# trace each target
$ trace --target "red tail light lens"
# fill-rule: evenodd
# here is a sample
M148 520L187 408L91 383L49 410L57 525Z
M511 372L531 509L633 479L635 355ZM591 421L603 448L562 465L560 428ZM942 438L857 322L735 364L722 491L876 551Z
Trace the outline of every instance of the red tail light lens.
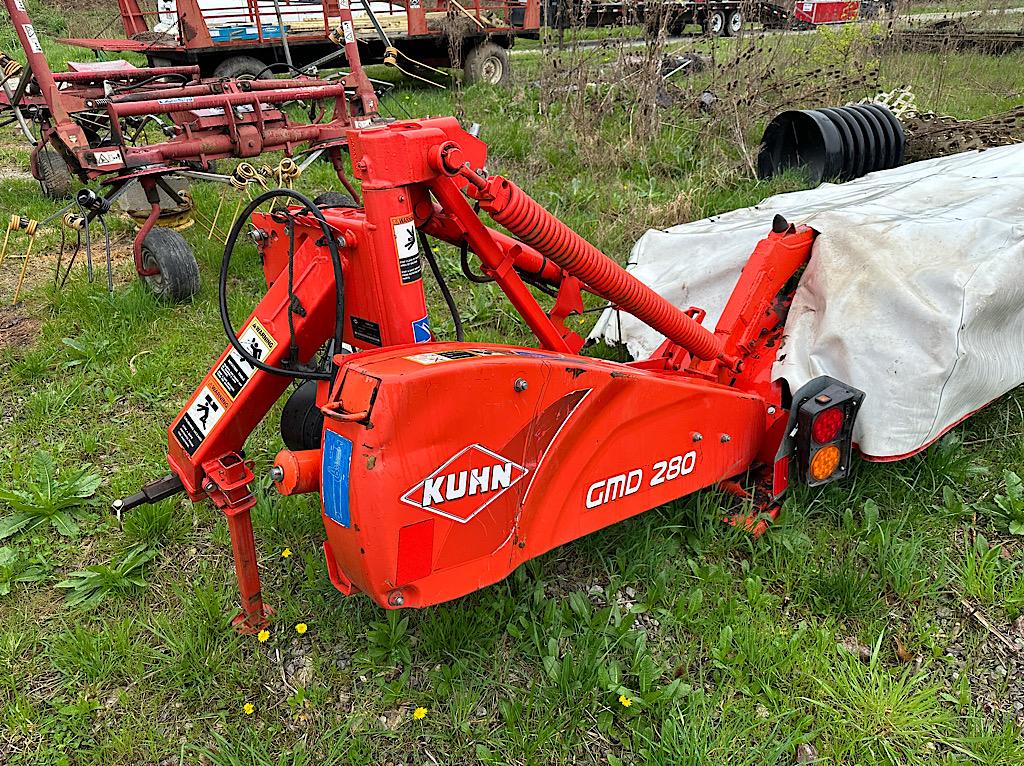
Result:
M816 416L812 425L811 433L813 440L819 444L824 444L833 441L838 435L844 423L844 413L842 408L837 406L823 411Z

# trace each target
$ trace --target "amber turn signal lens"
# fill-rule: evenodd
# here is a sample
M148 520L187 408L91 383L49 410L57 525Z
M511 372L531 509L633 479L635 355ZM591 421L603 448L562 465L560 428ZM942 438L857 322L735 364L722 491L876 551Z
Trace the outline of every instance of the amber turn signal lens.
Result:
M839 466L841 457L840 449L834 445L829 445L816 452L811 461L810 468L810 473L814 481L822 481L828 478L836 471Z

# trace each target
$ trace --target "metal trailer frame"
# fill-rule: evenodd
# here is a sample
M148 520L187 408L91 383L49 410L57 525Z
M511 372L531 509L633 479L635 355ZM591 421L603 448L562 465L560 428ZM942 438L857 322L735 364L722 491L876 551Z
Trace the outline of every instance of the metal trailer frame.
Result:
M699 24L707 34L714 36L732 36L737 34L745 21L742 13L753 5L745 0L661 0L649 2L626 3L621 1L585 3L580 0L547 0L549 21L551 26L566 28L581 24L588 27L615 26L623 23L627 13L635 13L637 23L661 23L664 18L669 34L680 35L689 24Z
M320 4L323 13L316 22L301 21L303 11L262 11L259 0L239 1L240 9L219 13L202 10L199 0L177 0L176 36L171 40L151 32L159 11L142 11L138 0L118 0L125 38L65 38L62 42L94 50L114 53L131 52L146 55L151 64L198 65L203 76L217 76L224 63L240 57L258 60L262 65L305 66L332 51L340 29L342 10L351 15L349 0L326 0ZM392 11L375 13L380 22L352 26L342 35L355 37L363 63L387 63L393 47L398 54L430 66L451 65L448 34L436 24L438 14L449 14L470 29L460 36L459 67L464 65L468 52L486 40L509 49L517 36L537 37L540 26L540 0L388 0ZM252 31L234 39L219 34L221 20L237 17L242 10L250 15ZM383 28L385 41L377 29Z

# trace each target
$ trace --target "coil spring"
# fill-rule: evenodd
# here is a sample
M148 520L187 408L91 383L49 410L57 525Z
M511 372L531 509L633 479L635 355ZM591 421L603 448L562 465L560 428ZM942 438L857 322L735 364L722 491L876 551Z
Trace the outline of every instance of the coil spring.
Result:
M11 216L9 227L9 231L17 231L22 230L26 232L29 236L33 236L36 232L39 223L37 220L28 218L28 217L15 214Z
M301 168L290 158L284 158L276 167L272 168L267 165L256 166L248 162L242 162L236 167L229 180L230 185L238 190L244 190L249 183L256 183L265 189L269 188L272 183L278 186L282 186L298 178L301 174Z
M67 212L63 217L62 220L65 226L72 230L79 231L84 229L86 224L86 218L82 215L71 212Z
M554 216L513 183L499 176L491 176L487 189L481 196L481 206L493 219L571 274L579 278L600 296L624 309L701 359L708 360L717 358L723 351L722 341L630 274Z
M5 75L5 79L12 77L18 74L22 71L22 64L5 53L0 53L0 71Z

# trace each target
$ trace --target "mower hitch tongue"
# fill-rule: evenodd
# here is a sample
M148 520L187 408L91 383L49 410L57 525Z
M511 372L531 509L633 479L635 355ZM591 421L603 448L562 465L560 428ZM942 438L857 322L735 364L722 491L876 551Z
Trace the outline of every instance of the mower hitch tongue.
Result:
M324 549L330 579L343 594L365 593L383 608L424 607L451 600L500 580L524 562L554 547L700 489L720 485L746 498L745 511L730 520L760 533L792 478L817 486L847 475L851 466L853 425L864 394L830 378L819 379L792 394L771 375L792 294L817 234L777 217L768 236L755 248L714 331L701 327L702 310L681 311L633 277L508 180L485 172L486 146L450 117L350 128L345 136L363 196L358 206L316 206L296 193L269 214L246 210L235 224L222 267L221 311L231 341L168 429L168 460L173 474L124 502L124 506L161 499L180 486L193 501L209 498L228 518L243 610L237 621L243 630L258 630L265 622L251 521L253 466L242 454L245 440L295 378L305 381L290 395L281 421L285 443L270 474L281 494L319 493L326 534ZM429 237L474 253L480 274L498 285L538 341L538 348L434 340L424 294L422 259L435 266ZM666 337L652 357L624 364L580 355L583 339L566 327L565 318L582 311L584 290L635 316ZM251 236L260 251L268 291L236 335L230 324L223 288L234 240L251 214ZM551 309L542 308L533 290L556 296ZM475 205L509 234L484 224ZM314 364L325 347L326 364Z

